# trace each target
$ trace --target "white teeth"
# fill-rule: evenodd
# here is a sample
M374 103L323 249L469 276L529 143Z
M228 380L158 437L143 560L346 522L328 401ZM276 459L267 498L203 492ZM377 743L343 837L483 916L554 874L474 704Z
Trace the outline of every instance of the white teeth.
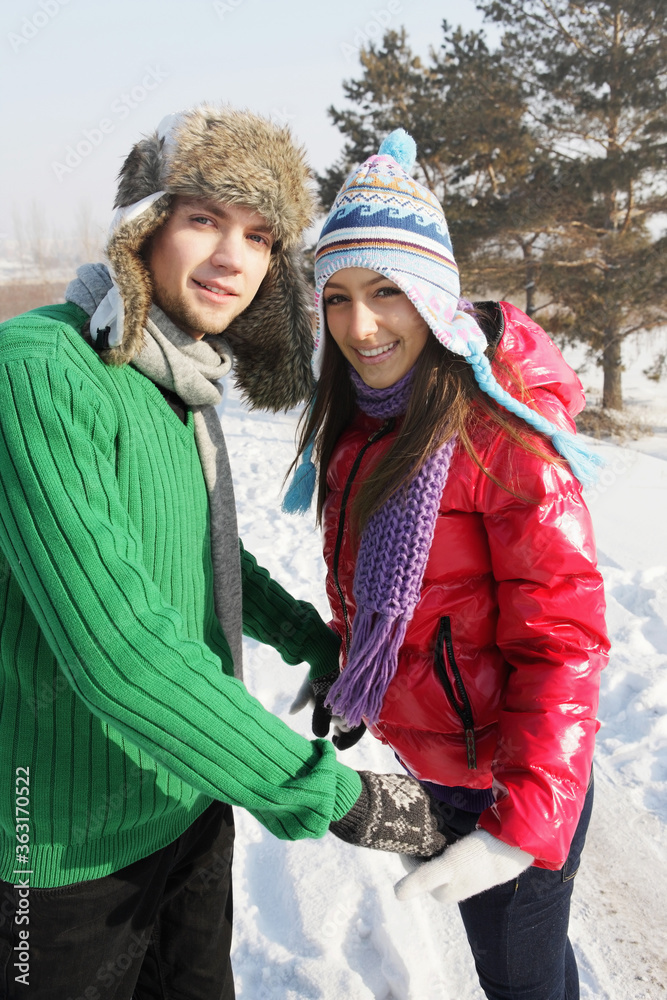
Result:
M202 287L215 293L220 295L225 294L224 290L210 286L199 282L201 288Z
M390 350L396 345L393 343L388 345L370 350L365 350L357 349L359 354L365 357L372 357L377 356Z

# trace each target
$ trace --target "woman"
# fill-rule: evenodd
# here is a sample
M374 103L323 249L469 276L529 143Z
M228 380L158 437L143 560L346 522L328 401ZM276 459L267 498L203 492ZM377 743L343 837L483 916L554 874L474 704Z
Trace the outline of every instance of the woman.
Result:
M579 483L591 477L596 459L576 444L572 418L585 404L580 383L541 328L509 303L465 304L443 212L433 195L409 176L415 143L399 129L347 179L324 226L316 252L316 288L322 356L319 383L301 436L302 461L286 499L286 509L305 509L314 487L313 452L319 471L318 517L322 524L332 625L341 637L341 674L311 680L320 732L324 707L346 729L361 732L364 721L436 799L448 846L440 856L419 865L396 888L400 899L430 890L437 899L458 902L483 988L491 1000L524 997L552 1000L579 997L577 967L567 934L571 890L592 806L592 763L600 671L607 657L602 580L596 567L592 528Z

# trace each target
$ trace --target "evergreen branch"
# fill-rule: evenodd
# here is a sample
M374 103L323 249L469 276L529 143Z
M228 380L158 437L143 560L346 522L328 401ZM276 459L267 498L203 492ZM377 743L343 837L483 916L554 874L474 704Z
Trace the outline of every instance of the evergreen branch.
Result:
M554 305L558 305L558 301L553 299L548 302L540 304L534 307L532 313L533 317L537 313L541 311Z
M620 230L620 235L625 235L628 231L633 213L634 205L634 188L632 180L630 178L629 187L629 195L627 208L625 218Z
M584 45L582 41L571 33L565 26L558 15L553 8L552 4L545 0L541 0L543 8L550 14L555 22L562 37L566 39L579 52L585 52L592 56L592 49ZM578 5L574 4L575 8Z
M568 269L586 267L593 267L603 272L607 272L616 269L616 265L611 265L602 259L588 258L581 258L581 259L570 261L556 260L549 260L549 267Z

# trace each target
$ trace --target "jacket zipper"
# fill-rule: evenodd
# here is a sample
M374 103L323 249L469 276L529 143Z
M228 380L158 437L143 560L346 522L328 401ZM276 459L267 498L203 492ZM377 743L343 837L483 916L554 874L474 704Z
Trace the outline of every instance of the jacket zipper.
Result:
M440 621L435 650L435 663L437 672L449 700L460 719L465 733L468 768L472 770L477 769L474 724L472 709L454 654L451 630L451 621L449 616L443 616ZM458 695L457 699L448 674L443 652L446 648L447 657L454 679Z
M333 572L334 580L341 604L345 625L345 642L346 656L348 655L351 641L351 633L347 609L341 585L339 581L338 572L347 504L350 492L361 463L366 452L371 446L391 431L395 425L395 418L390 418L379 429L369 436L357 455L347 479L342 496L333 562Z

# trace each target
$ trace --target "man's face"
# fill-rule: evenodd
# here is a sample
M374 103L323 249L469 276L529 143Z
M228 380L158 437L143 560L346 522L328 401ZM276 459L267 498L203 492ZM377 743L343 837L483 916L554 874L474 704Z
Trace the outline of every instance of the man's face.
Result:
M246 207L178 197L168 220L154 235L147 253L147 261L153 284L153 300L177 326L197 341L207 334L219 334L250 304L267 272L273 239L269 224L260 214Z

